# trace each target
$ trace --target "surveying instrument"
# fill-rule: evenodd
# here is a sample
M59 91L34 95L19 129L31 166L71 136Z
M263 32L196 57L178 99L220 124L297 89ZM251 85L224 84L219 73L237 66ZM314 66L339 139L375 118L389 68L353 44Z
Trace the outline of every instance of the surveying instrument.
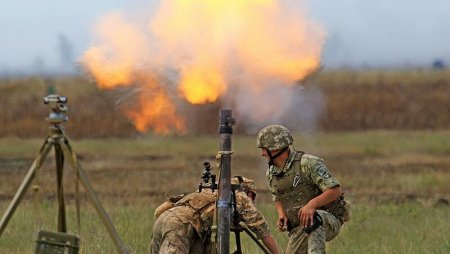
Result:
M34 161L8 207L0 222L0 238L8 223L36 175L47 155L53 146L55 153L57 185L58 215L57 232L39 231L35 252L35 254L60 253L67 253L74 254L78 253L79 246L79 241L78 236L67 234L67 228L63 186L63 172L64 160L67 159L79 181L83 186L89 199L105 227L115 246L118 253L128 253L128 251L107 214L96 195L88 179L86 174L79 163L76 155L70 144L69 139L66 137L63 124L69 120L66 115L67 109L67 97L52 94L44 97L44 104L49 105L49 115L45 120L49 123L48 134L43 143ZM80 214L78 195L77 195L77 206L78 226ZM75 190L78 194L78 183Z

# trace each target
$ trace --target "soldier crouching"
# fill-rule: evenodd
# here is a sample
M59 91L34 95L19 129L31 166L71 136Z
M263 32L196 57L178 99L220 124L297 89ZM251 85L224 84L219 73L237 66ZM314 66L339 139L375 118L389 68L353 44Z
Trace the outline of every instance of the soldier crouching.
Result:
M191 193L174 200L164 203L155 210L155 217L157 217L153 229L153 233L151 245L151 254L192 253L210 253L211 249L211 228L215 213L215 203L217 196L217 191L213 193L210 189L206 189L201 192L197 192ZM236 203L237 209L242 216L244 222L251 231L256 234L257 238L262 240L263 244L273 253L279 253L276 243L270 233L267 222L263 216L256 208L252 199L256 196L256 192L253 181L247 178L243 178L242 188L236 191ZM239 180L233 177L232 184L238 184Z
M269 186L278 215L277 227L282 231L288 231L290 236L285 254L296 253L325 254L325 243L336 237L343 223L349 219L349 211L340 188L340 184L331 174L325 165L322 159L290 148L293 143L293 137L286 127L279 125L271 125L264 128L258 133L256 146L261 149L261 155L267 158L269 166L266 174Z

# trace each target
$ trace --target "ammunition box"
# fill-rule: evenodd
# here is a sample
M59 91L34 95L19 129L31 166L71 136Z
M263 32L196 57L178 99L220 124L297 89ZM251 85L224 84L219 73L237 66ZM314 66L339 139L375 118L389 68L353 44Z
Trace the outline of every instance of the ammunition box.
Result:
M78 254L80 241L79 236L66 233L45 231L38 231L36 242L36 246L34 254Z

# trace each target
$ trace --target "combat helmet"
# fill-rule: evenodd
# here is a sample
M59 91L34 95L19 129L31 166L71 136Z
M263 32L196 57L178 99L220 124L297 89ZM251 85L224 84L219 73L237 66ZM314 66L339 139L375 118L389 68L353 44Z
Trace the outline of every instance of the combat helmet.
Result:
M279 125L272 125L265 127L258 133L256 143L256 148L264 148L270 151L272 151L285 148L292 144L294 140L290 132L286 127Z

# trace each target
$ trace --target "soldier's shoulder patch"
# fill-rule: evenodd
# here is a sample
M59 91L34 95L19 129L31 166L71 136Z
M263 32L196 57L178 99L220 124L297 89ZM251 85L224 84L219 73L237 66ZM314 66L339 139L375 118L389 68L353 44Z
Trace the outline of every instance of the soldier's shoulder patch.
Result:
M330 175L327 169L322 165L320 165L317 170L318 175L324 178L329 178L330 176Z

